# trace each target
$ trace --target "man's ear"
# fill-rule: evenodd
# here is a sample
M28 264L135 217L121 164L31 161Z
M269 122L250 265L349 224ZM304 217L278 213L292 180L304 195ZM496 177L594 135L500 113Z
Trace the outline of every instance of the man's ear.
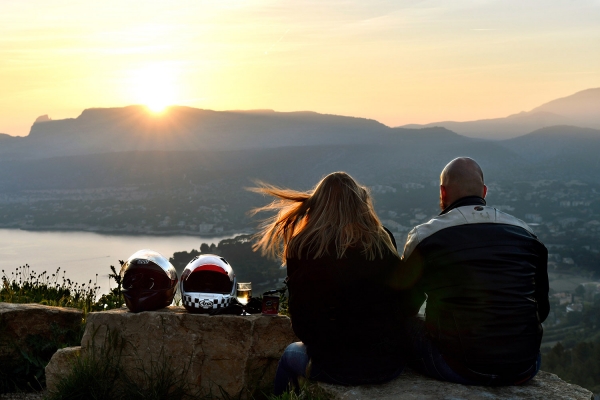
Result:
M447 192L445 186L441 185L440 186L440 197L443 203L446 203Z
M485 184L483 187L483 196L481 197L485 198L487 194L487 187Z

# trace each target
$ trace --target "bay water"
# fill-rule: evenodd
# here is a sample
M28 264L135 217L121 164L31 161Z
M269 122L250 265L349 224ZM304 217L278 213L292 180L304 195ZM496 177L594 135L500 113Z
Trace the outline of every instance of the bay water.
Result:
M61 268L60 277L66 270L65 277L79 283L96 282L101 288L99 293L107 293L114 282L109 282L110 265L114 265L118 272L120 267L119 260L124 260L140 249L150 249L158 252L167 258L171 257L174 252L187 251L200 248L201 243L216 244L221 240L235 236L204 237L183 236L113 235L88 232L54 231L29 231L13 229L0 229L0 268L9 279L17 267L28 264L32 270L38 273L45 271L49 274L55 273L57 268Z

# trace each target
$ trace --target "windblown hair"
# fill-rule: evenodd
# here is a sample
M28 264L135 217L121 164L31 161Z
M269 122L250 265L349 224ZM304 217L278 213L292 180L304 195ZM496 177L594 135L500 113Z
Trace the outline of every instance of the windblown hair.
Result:
M399 257L393 243L376 215L368 189L360 185L345 172L334 172L322 179L312 190L304 192L280 188L260 182L259 187L249 188L250 191L270 195L276 198L271 204L252 210L253 214L263 211L276 211L278 214L264 221L255 237L254 251L261 250L262 254L275 258L281 257L284 263L286 258L317 258L327 255L343 258L349 247L361 249L367 260L382 258L389 253Z

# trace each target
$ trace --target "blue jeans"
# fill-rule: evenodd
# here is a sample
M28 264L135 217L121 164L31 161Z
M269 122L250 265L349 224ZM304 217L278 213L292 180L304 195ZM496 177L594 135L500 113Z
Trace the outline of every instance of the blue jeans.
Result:
M538 357L535 364L531 369L515 376L507 377L489 374L484 374L473 371L469 371L469 377L463 377L453 370L447 363L435 345L426 334L424 318L419 317L415 317L408 320L407 327L407 337L410 341L410 345L413 353L409 366L416 371L422 374L439 380L468 385L518 385L526 383L534 377L540 369L541 361L541 354L538 353Z
M306 377L308 364L310 359L306 351L306 346L301 342L296 342L289 345L285 350L279 361L274 382L274 395L278 396L287 391L290 385L292 385L296 391L299 391L298 377Z
M404 365L399 366L397 370L387 375L378 377L372 380L366 379L363 377L353 377L341 376L337 374L332 374L322 369L317 365L313 363L311 367L311 371L306 372L310 359L307 353L307 347L301 342L296 342L289 345L285 350L278 364L274 384L274 394L278 396L287 391L291 384L297 393L299 390L298 378L302 377L329 383L348 386L353 385L384 382L393 379L401 374ZM306 376L309 372L310 376Z

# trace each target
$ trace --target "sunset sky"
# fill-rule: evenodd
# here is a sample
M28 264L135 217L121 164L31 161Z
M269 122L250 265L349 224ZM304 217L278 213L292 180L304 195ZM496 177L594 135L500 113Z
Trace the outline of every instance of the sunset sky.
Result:
M158 108L169 103L218 110L248 109L303 110L371 118L391 126L447 120L467 120L507 116L587 88L600 87L600 0L437 0L427 1L405 0L308 0L189 1L75 0L0 0L0 132L24 136L37 116L47 114L54 119L77 117L84 108L146 104Z

